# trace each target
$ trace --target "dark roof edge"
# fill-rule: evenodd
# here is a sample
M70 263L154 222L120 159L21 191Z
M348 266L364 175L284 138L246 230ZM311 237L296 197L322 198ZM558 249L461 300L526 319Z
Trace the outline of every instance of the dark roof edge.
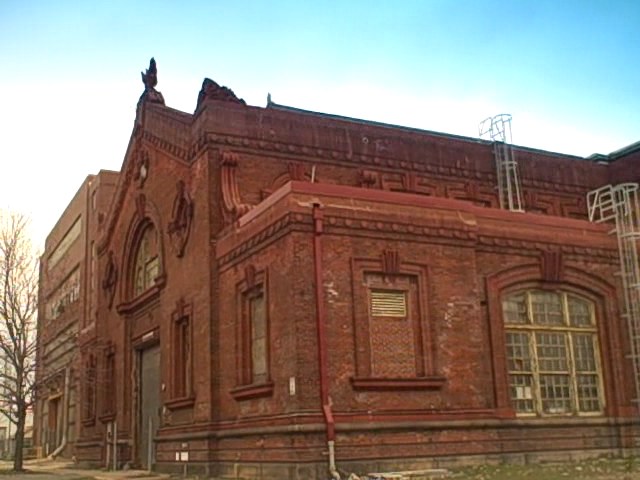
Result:
M617 159L635 152L640 151L640 141L636 142L612 152L608 156L613 160Z
M275 103L269 99L266 108L270 108L283 111L317 116L337 120L385 128L391 128L405 131L425 134L468 142L490 145L494 142L483 139L423 129L357 118L320 112L292 107ZM517 145L512 145L518 150L575 159L584 160L581 156L550 151L529 147Z

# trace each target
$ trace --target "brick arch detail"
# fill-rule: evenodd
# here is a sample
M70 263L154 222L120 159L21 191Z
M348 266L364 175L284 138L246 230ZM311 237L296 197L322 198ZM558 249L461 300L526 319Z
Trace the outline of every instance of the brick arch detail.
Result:
M118 307L119 313L128 313L151 298L156 296L166 283L165 250L163 224L157 206L141 193L136 200L137 208L130 222L125 238L124 247L120 261L120 270L122 274L122 279L119 283L119 295L122 302ZM155 228L158 238L159 273L156 285L140 296L142 298L132 298L132 272L138 245L142 234L150 224Z
M512 407L509 399L503 312L501 299L505 293L534 288L560 290L575 293L594 302L596 313L606 406L604 415L615 416L625 413L620 408L630 402L626 394L623 356L620 330L621 326L615 286L603 278L575 267L562 266L562 282L549 282L544 279L543 266L539 263L532 263L509 268L487 276L485 280L491 355L492 363L495 407L500 416L515 417L515 411Z

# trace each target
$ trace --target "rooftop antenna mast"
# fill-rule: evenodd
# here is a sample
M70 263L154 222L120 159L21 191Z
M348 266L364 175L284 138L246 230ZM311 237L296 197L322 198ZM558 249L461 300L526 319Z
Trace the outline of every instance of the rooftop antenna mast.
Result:
M500 114L492 117L489 117L481 122L479 126L479 137L493 141L495 163L498 183L498 188L500 207L511 211L524 212L517 163L514 154L512 145L511 128L511 120L512 118L510 114Z
M613 221L615 227L608 233L617 235L620 267L620 274L623 290L625 311L624 316L626 320L631 347L631 355L635 385L635 402L640 415L640 252L640 203L639 199L640 183L624 183L616 185L607 185L587 193L588 212L590 221L600 223Z

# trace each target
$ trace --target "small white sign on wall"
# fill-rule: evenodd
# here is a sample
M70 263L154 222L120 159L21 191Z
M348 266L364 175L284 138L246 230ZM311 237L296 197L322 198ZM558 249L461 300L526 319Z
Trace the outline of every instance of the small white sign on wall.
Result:
M189 460L189 453L190 452L186 451L175 452L175 460L181 462L188 462Z

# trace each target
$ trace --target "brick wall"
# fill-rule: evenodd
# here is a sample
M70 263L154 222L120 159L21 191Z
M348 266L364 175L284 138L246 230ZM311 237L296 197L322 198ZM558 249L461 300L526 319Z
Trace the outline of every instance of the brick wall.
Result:
M116 416L85 425L80 435L86 458L95 461L109 421L117 420L120 439L128 445L122 461L139 460L136 365L139 345L150 332L161 347L161 385L171 386L171 320L182 301L192 310L192 397L173 403L168 388L161 389L162 423L156 438L158 466L179 471L176 452L190 451L189 469L266 479L276 471L290 478L322 477L326 460L325 423L320 399L312 206L319 205L323 215L321 234L322 299L326 315L329 397L336 424L337 459L358 470L366 463L385 468L434 464L434 457L507 455L556 450L614 450L628 443L628 432L615 422L628 422L631 390L624 358L625 333L618 315L615 244L604 228L586 223L585 193L608 182L613 166L519 147L515 151L521 171L526 215L498 211L491 144L478 140L320 116L276 108L261 109L208 100L195 117L157 105L147 105L134 130L120 177L98 238L100 286L96 326L83 349L88 351L112 344L116 353ZM520 421L509 402L500 296L505 289L529 285L582 291L597 303L607 408L589 437L579 419ZM259 385L243 384L239 371L244 359L242 293L252 282L265 283L269 332L269 380ZM368 274L379 276L402 274L413 281L417 299L410 307L417 315L408 340L369 319L366 280ZM131 265L137 229L145 217L152 221L161 238L161 282L140 299L130 294ZM169 226L173 219L178 180L182 180L193 206L193 219L182 256L176 254ZM118 276L112 291L103 281L112 251ZM546 435L544 442L526 433L531 430ZM371 358L390 363L372 368ZM108 390L98 394L98 412ZM397 345L391 352L385 334ZM412 370L403 366L412 357Z

